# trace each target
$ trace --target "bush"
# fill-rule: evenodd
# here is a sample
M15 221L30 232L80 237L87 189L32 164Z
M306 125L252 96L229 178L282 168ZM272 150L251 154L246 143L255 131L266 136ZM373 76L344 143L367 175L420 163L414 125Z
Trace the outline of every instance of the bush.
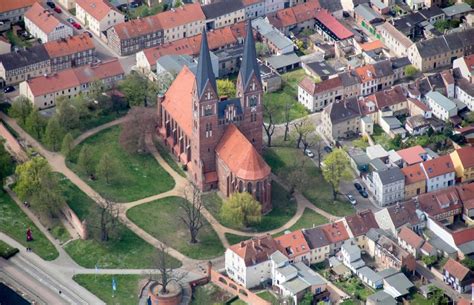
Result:
M12 257L20 251L16 248L12 247L9 245L2 241L0 241L0 257L5 258L3 259L8 259Z

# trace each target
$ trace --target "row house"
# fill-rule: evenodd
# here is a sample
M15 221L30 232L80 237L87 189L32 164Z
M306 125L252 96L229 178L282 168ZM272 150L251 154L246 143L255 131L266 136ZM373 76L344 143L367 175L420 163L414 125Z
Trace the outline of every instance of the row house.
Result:
M246 18L246 13L244 3L240 0L222 0L220 1L216 1L202 6L202 11L205 17L206 27L208 30L217 29L244 21ZM199 6L201 5L197 4Z
M159 26L163 29L163 43L172 42L181 39L194 36L200 34L205 25L206 17L199 3L193 3L169 10L155 15L158 21Z
M348 233L350 238L354 239L354 240L360 248L365 249L366 247L366 235L369 230L373 228L378 229L379 227L375 218L374 213L370 210L361 211L349 216L347 216L342 220Z
M376 25L377 32L380 36L382 41L396 56L401 57L407 56L407 49L414 43L402 33L395 28L390 22L386 22L382 24L377 26Z
M377 223L380 228L390 233L395 237L398 233L399 229L404 226L406 226L417 232L426 226L424 214L417 208L416 202L410 200L392 205L378 211L374 213L375 218Z
M431 192L452 186L455 184L455 170L454 165L449 155L444 155L421 163L421 167L423 171L426 176L426 188L427 192Z
M427 72L441 67L450 66L455 59L474 53L474 40L470 38L474 35L474 28L467 28L441 36L418 42L409 47L407 54L412 64L419 70L423 72Z
M456 174L456 180L462 183L474 181L474 147L470 146L466 146L455 150L450 154L451 160L454 166Z
M458 69L461 76L472 84L474 84L474 54L470 54L472 55L465 56L458 58L453 61L453 69Z
M120 63L116 58L99 64L86 65L53 73L49 75L39 76L20 83L20 94L28 98L33 104L35 108L43 109L55 106L56 102L59 97L63 97L72 98L81 93L86 93L89 89L92 83L99 81L104 89L110 88L119 81L124 78L125 73Z
M1 1L0 6L0 20L5 21L9 21L14 23L22 20L24 15L33 4L37 2L36 0L16 0L12 1Z
M45 49L49 56L51 63L51 72L53 72L89 64L95 60L95 55L96 49L93 40L86 33L49 42L44 44Z
M419 205L420 210L427 214L430 218L437 222L442 223L446 225L454 223L454 218L462 214L462 202L460 198L459 194L455 187L451 187L446 189L436 191L423 194L414 199Z
M433 113L433 115L443 121L447 121L451 118L456 116L458 112L457 105L447 97L436 91L433 91L426 94L427 103Z
M242 0L245 12L245 19L251 19L265 16L265 0Z
M386 236L382 235L376 243L375 248L375 260L384 268L391 268L395 269L399 271L403 268L409 272L414 272L416 267L416 261L414 256L402 248L396 243Z
M76 4L75 6L77 19L82 23L85 27L98 36L101 37L103 32L107 31L108 29L119 23L125 22L125 16L106 0L76 0Z
M305 3L299 4L293 7L283 9L276 12L272 14L267 14L268 21L280 31L287 36L289 36L291 32L298 32L306 29L310 29L314 30L316 22L316 14L320 8L319 1L310 1Z
M469 110L473 111L474 109L474 83L470 82L467 80L463 78L458 78L457 80L456 78L455 93L455 97L460 101L466 105Z
M276 55L281 55L286 54L293 53L295 47L293 42L272 25L265 19L261 18L258 18L251 21L253 29L257 32L257 36L259 40L263 43L267 45L270 53Z
M68 37L73 35L73 31L72 27L61 22L55 17L53 13L46 9L38 3L36 3L25 13L24 17L25 27L32 36L41 40L42 44L50 41Z
M302 231L301 230L297 230L283 235L279 237L275 238L275 240L283 249L283 253L292 263L297 262L302 262L309 265L311 258L311 250L308 244Z
M343 242L349 239L349 234L346 229L343 221L342 220L320 226L319 228L323 231L327 239L330 243L330 255L335 255L341 248Z
M384 170L376 171L372 172L372 181L373 185L372 189L374 197L379 205L382 206L390 205L390 204L404 200L405 196L405 189L404 191L405 180L404 176L399 167L395 166Z
M416 258L420 257L421 253L421 249L425 241L422 237L417 234L412 230L408 227L404 226L400 230L397 237L398 243L401 247Z
M310 77L305 77L298 85L298 102L305 106L310 112L320 111L321 110L330 104L342 100L344 97L343 93L344 89L342 82L339 76L317 83Z
M310 257L309 264L315 264L324 261L329 258L330 254L332 253L331 248L331 243L326 236L325 232L319 227L314 227L312 228L302 229L302 231L310 249Z
M474 282L474 273L465 266L459 262L451 258L450 257L443 267L443 281L450 286L459 293L466 293L472 291L472 285Z
M357 98L349 98L339 101L335 101L324 108L321 115L322 123L322 131L324 135L333 141L344 138L348 138L359 134L361 130L361 117L359 105Z
M288 0L264 0L264 14L266 15L274 13L284 9L285 7L286 9L287 1Z
M415 164L413 165L407 166L401 169L402 172L405 178L405 183L404 192L405 194L404 199L407 200L425 193L426 191L426 177L423 170L419 164Z

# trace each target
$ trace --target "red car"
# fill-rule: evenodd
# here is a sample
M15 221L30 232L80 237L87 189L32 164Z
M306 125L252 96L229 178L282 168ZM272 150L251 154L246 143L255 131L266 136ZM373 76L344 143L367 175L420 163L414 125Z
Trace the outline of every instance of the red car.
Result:
M79 30L82 29L81 25L79 23L75 22L71 24L73 25L73 27Z
M60 8L56 6L54 9L55 12L58 13L62 13L62 12L61 8Z

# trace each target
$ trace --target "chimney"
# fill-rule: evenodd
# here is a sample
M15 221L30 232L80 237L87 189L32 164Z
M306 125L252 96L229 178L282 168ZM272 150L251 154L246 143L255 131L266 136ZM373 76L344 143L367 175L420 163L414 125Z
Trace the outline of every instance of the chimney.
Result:
M241 241L240 246L242 249L245 245L245 242L243 241Z

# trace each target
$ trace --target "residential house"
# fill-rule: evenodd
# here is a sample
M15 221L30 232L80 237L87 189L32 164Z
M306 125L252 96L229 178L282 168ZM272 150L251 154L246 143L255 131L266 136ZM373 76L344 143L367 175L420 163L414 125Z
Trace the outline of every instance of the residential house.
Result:
M433 6L428 8L420 10L419 12L429 23L434 25L436 22L441 21L445 19L445 14L443 10L439 7L437 6Z
M264 14L266 15L271 14L284 9L285 8L287 3L289 3L285 0L264 0L264 6L265 10Z
M271 14L267 14L267 18L269 22L284 34L289 36L291 32L297 33L305 29L315 29L315 19L316 13L320 6L318 1L308 1L308 2L299 4L293 7L286 8L275 12Z
M407 51L409 47L414 43L408 38L389 22L385 22L376 27L378 35L379 34L383 42L392 52L396 54L396 56L401 57L407 56Z
M416 11L424 7L424 0L406 0L406 4L409 6L412 11Z
M50 59L51 68L51 72L54 72L74 67L90 64L95 60L95 46L93 40L86 34L84 33L79 35L73 36L67 38L51 41L43 45Z
M285 255L289 258L291 262L302 262L309 265L311 259L310 254L311 250L301 230L297 230L283 235L274 239L282 248Z
M451 20L459 20L464 16L471 12L472 8L470 4L468 3L462 2L458 2L460 3L454 3L456 4L443 8L442 10L446 16L446 19Z
M23 16L26 12L33 4L37 2L37 0L17 0L13 1L1 1L0 6L0 20L5 21L16 22L22 20Z
M60 97L64 96L70 98L77 96L78 94L87 92L91 84L99 80L104 88L110 88L119 81L124 78L125 73L120 63L116 58L99 64L86 65L57 72L49 75L39 76L20 83L20 94L28 98L36 108L41 109L47 108L55 106L56 100Z
M404 199L407 200L425 193L426 191L426 177L423 170L419 164L415 164L402 168L401 170L405 178L405 194Z
M76 16L79 21L87 28L93 33L97 35L98 37L102 37L102 33L106 31L117 24L124 22L124 15L115 8L109 1L105 0L76 0Z
M467 55L472 54L474 50L474 40L470 38L474 35L474 28L468 28L459 31L455 31L442 36L420 41L412 45L408 50L408 56L412 64L419 70L423 72L427 72L445 66L450 66L455 59Z
M400 150L399 150L395 153L401 157L402 161L402 167L404 167L422 163L430 158L427 152L424 148L419 145L418 145L410 147Z
M451 258L450 257L443 267L443 281L450 286L455 290L460 293L466 293L472 290L471 286L474 281L474 274L466 267L459 262Z
M358 102L356 98L348 98L348 99L331 103L327 106L324 109L321 116L322 120L322 130L326 137L333 141L343 138L347 138L356 135L360 132L360 112Z
M464 56L460 58L456 58L453 62L453 69L459 69L459 71L462 77L467 80L471 83L474 83L474 54Z
M325 0L318 0L321 7L321 8L325 9L329 11L331 15L340 20L341 19L343 18L343 7L341 1Z
M349 239L349 235L344 225L343 221L338 221L332 223L320 226L321 230L325 233L326 238L330 243L330 254L333 255L341 249L342 244L345 240Z
M455 150L450 154L452 162L454 166L456 173L456 179L462 183L466 182L470 182L474 180L474 147L470 146L466 146Z
M202 6L198 3L193 3L184 5L178 8L174 8L170 10L162 12L156 15L157 22L163 31L163 43L172 42L180 39L197 35L201 33L204 27L206 20L206 16L204 13L204 6ZM147 47L151 47L154 45L144 46ZM242 3L239 1L234 1L237 3ZM241 14L244 14L243 8ZM224 27L223 26L215 27L215 28ZM236 22L232 22L231 24L238 23ZM243 18L239 21L243 21Z
M414 13L409 13L395 19L392 19L391 21L395 28L396 28L402 33L412 40L414 41L422 37L423 33L423 25L426 21L425 17L418 12Z
M201 6L202 10L205 16L206 22L206 26L208 30L216 29L234 24L246 20L246 12L245 7L241 0L220 0ZM198 3L194 5L199 5Z
M50 41L68 37L73 35L73 29L68 25L66 25L58 20L51 11L46 10L43 6L36 2L24 15L25 28L29 31L30 34L36 38L40 39L42 43Z
M382 109L387 108L391 110L394 116L404 115L408 113L408 105L406 96L404 94L403 89L399 86L395 86L395 87L374 93L372 99L377 105L378 109ZM390 86L389 84L385 86Z
M451 187L446 189L435 191L420 195L416 200L419 204L419 208L435 221L448 225L453 223L455 217L462 214L462 202L457 191L455 187Z
M426 191L430 192L438 190L452 186L455 184L455 170L454 165L449 155L445 155L431 160L430 159L420 164L426 176L427 181L426 186Z
M405 201L385 208L381 210L374 213L374 216L380 228L389 232L394 236L398 235L398 231L401 227L406 226L417 232L425 227L425 222L426 217L421 211L417 209L417 204L413 201Z
M366 239L366 234L370 229L375 228L379 228L373 213L372 210L363 210L365 211L360 211L350 216L346 216L343 220L346 229L349 234L349 237L354 239L358 246L365 249Z
M388 237L381 235L376 244L375 253L375 260L381 267L386 268L393 268L397 270L401 270L403 268L409 272L414 272L416 265L416 261L413 255L404 250Z
M425 119L429 119L432 117L432 113L431 109L427 105L416 98L410 98L406 99L408 100L407 104L408 106L409 116L421 116L425 118Z
M372 176L374 187L373 186L374 197L380 206L385 206L397 202L404 200L404 193L405 178L399 167L392 167L388 169L381 171L376 171L372 173Z
M363 3L358 5L354 9L354 16L357 23L368 30L372 33L376 33L376 25L384 22L384 17L377 13L370 7L368 3Z
M272 25L265 19L261 18L258 18L251 21L253 29L258 33L258 37L263 43L267 45L271 54L277 55L288 54L294 52L294 45L292 41Z
M343 98L343 88L341 80L338 76L321 82L317 83L310 77L305 77L298 85L298 101L306 107L309 111L313 112L321 110L330 104L339 101Z
M242 0L243 6L244 4L245 14L245 19L251 19L265 16L265 1L263 0Z
M446 97L440 93L436 91L432 91L426 95L427 101L430 108L433 112L433 115L442 120L446 121L453 117L457 115L457 108L456 104Z
M368 266L364 266L364 267L358 269L356 274L361 280L372 288L375 289L381 289L383 286L383 280L381 276Z
M351 240L346 240L341 247L341 249L340 256L341 254L343 264L349 268L354 274L358 271L356 270L365 266L365 263L361 255L361 250L356 243Z
M368 64L370 65L365 65L357 68L356 67L355 72L358 76L361 82L361 87L360 91L363 96L368 95L378 91L378 82L376 78L374 67L375 66Z
M391 10L392 5L393 7L394 1L374 0L370 0L370 3L373 10L377 13L383 15L388 14Z
M351 71L344 72L339 74L339 78L340 78L343 86L344 94L345 97L356 97L360 95L361 93L361 81L359 77L353 70Z
M396 305L398 304L396 300L389 294L382 290L379 291L367 297L366 304L369 305Z
M272 278L272 270L270 260L271 255L278 251L282 252L282 247L269 235L262 235L264 236L255 237L249 240L230 246L225 253L225 268L229 277L241 285L247 288L251 288L260 285L263 279L264 280Z
M57 0L57 4L58 3L63 7L68 10L74 9L75 7L75 0Z
M468 184L463 184L459 185L456 187L460 198L463 204L463 208L462 217L465 222L470 225L474 223L474 186L473 182Z
M469 110L473 111L474 109L474 83L470 83L468 80L464 79L457 79L456 81L455 92L455 96L458 100L466 105Z
M394 274L387 277L384 277L383 282L384 291L393 297L393 298L398 299L404 296L408 295L415 286L407 277L404 273L398 272Z
M302 229L302 231L310 249L310 264L314 264L326 260L329 256L331 252L330 246L331 242L327 239L324 231L319 227L313 227L315 228Z
M6 54L0 55L0 76L5 85L12 85L17 84L27 79L41 75L46 74L51 72L50 58L46 50L44 45L38 45L27 49L20 49Z
M319 9L315 15L315 28L318 33L323 37L325 41L334 42L350 39L355 35L345 27L332 15L327 10L323 9Z
M420 255L421 251L421 247L422 247L424 243L424 239L417 234L412 230L409 227L403 226L400 230L397 237L398 239L398 244L404 249L411 254L417 259Z

